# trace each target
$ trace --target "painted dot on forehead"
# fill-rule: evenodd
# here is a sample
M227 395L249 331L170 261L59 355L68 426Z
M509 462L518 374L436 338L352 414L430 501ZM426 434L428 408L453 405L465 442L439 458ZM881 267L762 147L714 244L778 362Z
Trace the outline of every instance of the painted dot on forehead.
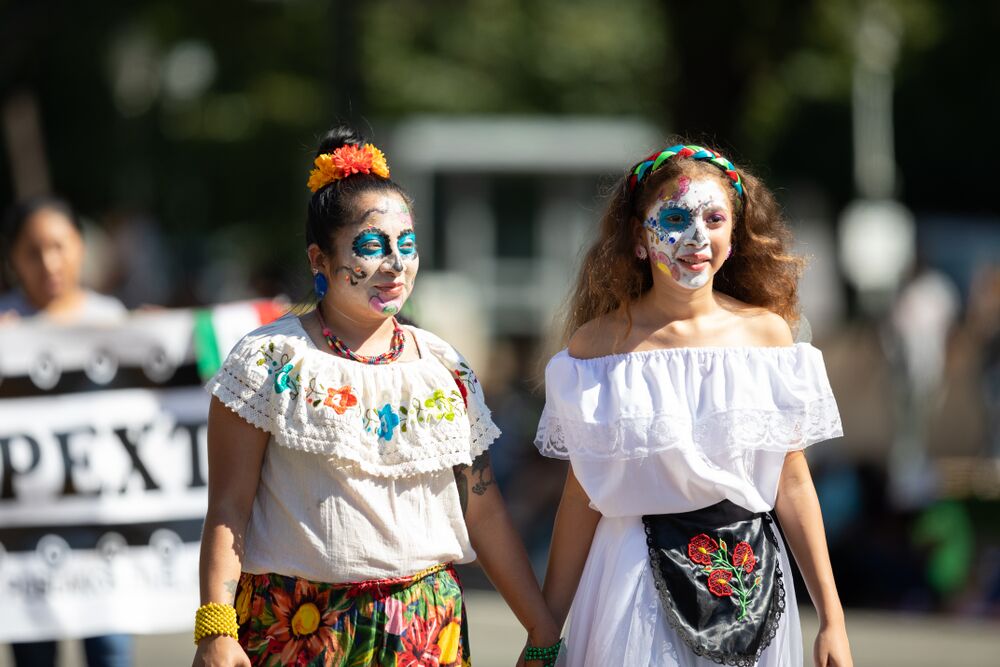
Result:
M677 185L677 190L674 196L677 197L682 196L687 193L691 182L690 178L682 175L678 178Z

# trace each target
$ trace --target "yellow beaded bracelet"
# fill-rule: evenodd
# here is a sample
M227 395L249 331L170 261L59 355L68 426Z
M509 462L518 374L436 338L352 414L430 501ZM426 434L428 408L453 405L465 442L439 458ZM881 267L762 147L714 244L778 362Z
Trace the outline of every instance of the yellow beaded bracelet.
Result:
M235 608L231 605L215 603L207 603L198 608L195 619L194 641L197 645L202 638L212 635L223 635L238 639L238 632L237 613Z

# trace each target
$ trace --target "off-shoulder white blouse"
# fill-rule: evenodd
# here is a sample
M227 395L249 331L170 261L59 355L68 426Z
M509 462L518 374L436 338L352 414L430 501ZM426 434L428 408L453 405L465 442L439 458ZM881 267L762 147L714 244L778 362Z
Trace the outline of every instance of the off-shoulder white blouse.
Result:
M544 455L571 460L573 470L595 508L606 516L634 516L692 511L727 499L752 511L769 511L774 505L781 470L786 453L842 434L841 421L820 351L805 342L785 347L731 347L671 348L578 359L563 350L552 358L546 368L546 403L534 443Z
M409 326L420 348L421 359L382 365L367 365L337 357L316 347L296 317L289 315L248 334L236 345L217 374L205 388L245 420L270 434L247 534L242 567L247 573L275 573L317 581L342 583L408 575L441 562L466 562L474 559L451 467L470 463L500 434L483 399L482 389L463 357L443 340L426 331Z

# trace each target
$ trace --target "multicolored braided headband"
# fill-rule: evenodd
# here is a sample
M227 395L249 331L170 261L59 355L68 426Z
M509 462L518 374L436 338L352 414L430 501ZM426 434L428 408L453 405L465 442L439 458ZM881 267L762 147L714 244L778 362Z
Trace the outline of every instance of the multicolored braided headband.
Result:
M730 161L714 150L695 145L682 145L678 144L670 147L660 152L652 154L637 165L629 176L628 181L628 188L631 193L649 176L660 168L672 157L690 158L695 160L706 161L718 167L724 172L739 195L741 203L745 195L742 180L734 165Z

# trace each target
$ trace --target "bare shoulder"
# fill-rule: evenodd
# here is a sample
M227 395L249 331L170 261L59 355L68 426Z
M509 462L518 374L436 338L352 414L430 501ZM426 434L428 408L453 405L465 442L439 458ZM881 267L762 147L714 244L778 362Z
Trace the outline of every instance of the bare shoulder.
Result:
M792 332L786 320L779 315L763 307L751 305L727 296L724 301L724 306L738 321L748 345L766 347L789 346L794 343Z
M571 356L581 359L588 359L607 355L615 352L614 348L615 342L620 340L625 332L627 325L624 316L618 313L609 313L589 321L576 330L568 343L568 351Z
M775 313L762 308L760 313L756 314L749 322L758 345L765 346L791 346L794 342L792 332L786 320Z

